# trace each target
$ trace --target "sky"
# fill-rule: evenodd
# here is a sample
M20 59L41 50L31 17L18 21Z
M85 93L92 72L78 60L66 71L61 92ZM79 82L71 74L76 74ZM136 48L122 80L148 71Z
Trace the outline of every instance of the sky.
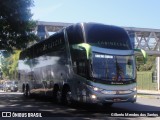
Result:
M125 27L130 27L149 28L160 29L160 0L34 0L34 6L30 8L33 15L32 19L34 20L50 22L60 22L68 23L89 22L95 22L100 23Z

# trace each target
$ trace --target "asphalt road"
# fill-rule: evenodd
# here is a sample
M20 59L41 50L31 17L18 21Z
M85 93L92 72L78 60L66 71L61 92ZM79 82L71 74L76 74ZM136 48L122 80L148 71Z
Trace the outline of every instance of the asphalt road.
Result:
M122 120L127 119L125 120L132 119L156 119L160 118L160 117L138 117L138 118L133 115L132 115L128 117L123 117L123 114L127 113L131 114L135 112L139 112L139 116L141 112L148 116L147 113L151 113L155 113L156 116L156 112L156 111L160 111L160 99L145 97L141 96L137 98L137 102L135 103L116 103L114 104L110 107L105 107L98 105L81 104L77 104L73 106L66 106L53 103L51 100L47 99L44 97L38 97L29 99L25 99L22 95L21 93L15 93L7 92L9 93L0 92L0 111L3 112L5 111L10 112L23 113L27 112L36 113L40 115L41 113L43 118L38 118L40 120L44 118L47 119L52 119L53 117L57 119L84 119L86 120L91 119L115 119ZM113 116L111 117L107 116L109 115ZM144 111L148 111L147 112L146 114ZM10 118L6 118L4 119L8 119Z

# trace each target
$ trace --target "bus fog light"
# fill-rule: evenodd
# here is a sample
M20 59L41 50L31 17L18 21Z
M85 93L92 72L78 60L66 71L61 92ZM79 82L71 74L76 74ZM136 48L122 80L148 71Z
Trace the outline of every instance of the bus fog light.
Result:
M92 100L93 99L96 99L97 98L96 95L91 95Z
M136 98L136 95L134 95L134 98Z
M94 86L88 85L87 86L88 88L97 92L103 91L102 90L102 89Z

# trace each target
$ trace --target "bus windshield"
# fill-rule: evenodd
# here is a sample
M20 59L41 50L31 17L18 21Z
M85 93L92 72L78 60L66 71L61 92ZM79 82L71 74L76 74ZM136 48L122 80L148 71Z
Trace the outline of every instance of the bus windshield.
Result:
M96 78L109 81L125 81L135 79L135 69L134 56L120 56L110 55L98 53L93 53L93 59L92 63L93 73L93 77Z

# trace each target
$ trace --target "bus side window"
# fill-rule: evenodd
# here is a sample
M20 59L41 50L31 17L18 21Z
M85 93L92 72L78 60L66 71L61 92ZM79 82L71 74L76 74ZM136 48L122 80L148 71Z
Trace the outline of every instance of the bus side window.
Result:
M89 75L90 77L89 69L90 71L89 66L89 61L88 61L84 59L82 61L82 59L78 61L77 62L77 74L79 74L79 75L88 79L90 78Z
M78 60L77 63L77 74L79 74L81 76L86 77L86 67L85 60Z
M74 73L78 74L79 75L88 79L89 74L87 73L89 73L88 64L86 50L82 49L84 48L75 49L71 48L71 54L72 62Z

